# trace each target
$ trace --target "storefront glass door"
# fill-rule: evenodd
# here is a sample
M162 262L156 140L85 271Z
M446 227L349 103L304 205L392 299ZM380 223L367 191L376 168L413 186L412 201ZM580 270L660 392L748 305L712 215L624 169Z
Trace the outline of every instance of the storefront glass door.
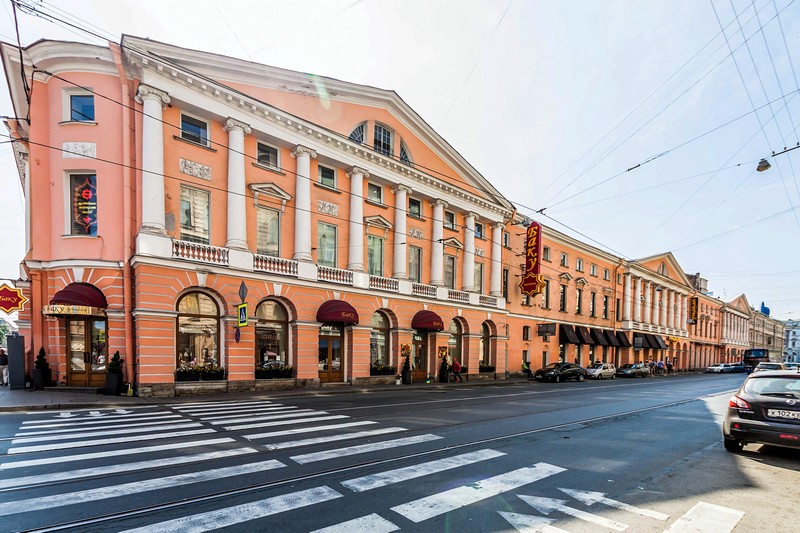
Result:
M344 381L344 368L342 338L342 328L335 326L323 326L320 328L318 357L319 377L321 383L334 382L340 382Z
M427 332L415 331L412 340L412 355L411 359L412 369L412 378L414 381L427 379L428 368L427 361Z
M105 379L107 360L107 348L106 323L104 319L67 319L67 345L69 361L68 385L77 386L104 387Z

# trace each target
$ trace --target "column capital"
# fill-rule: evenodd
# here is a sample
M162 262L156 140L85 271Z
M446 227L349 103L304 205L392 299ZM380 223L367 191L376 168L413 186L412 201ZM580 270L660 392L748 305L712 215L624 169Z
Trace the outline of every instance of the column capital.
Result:
M441 199L435 199L437 200L433 200L430 202L432 206L436 207L437 206L441 206L445 208L446 208L450 207L448 203Z
M233 130L238 129L242 131L244 135L250 134L252 130L249 125L237 119L231 118L233 117L228 117L225 123L224 131L229 131Z
M140 84L137 89L137 93L135 98L138 103L143 103L145 99L160 100L162 107L170 103L171 100L167 92L160 90L144 84Z
M469 211L465 213L464 214L465 219L468 218L476 219L478 218L478 214L472 211Z
M369 178L370 174L369 171L357 166L352 166L346 173L346 174L349 178L353 176L351 175L360 174L365 178Z
M505 227L505 223L501 221L500 222L496 222L491 225L493 228L498 229L502 229Z
M301 145L297 145L295 149L291 153L292 157L296 158L301 155L307 155L311 158L316 158L317 154L314 150L307 147Z
M396 194L399 192L413 193L413 191L409 186L400 184L402 185L397 185L396 187L392 188L392 191Z

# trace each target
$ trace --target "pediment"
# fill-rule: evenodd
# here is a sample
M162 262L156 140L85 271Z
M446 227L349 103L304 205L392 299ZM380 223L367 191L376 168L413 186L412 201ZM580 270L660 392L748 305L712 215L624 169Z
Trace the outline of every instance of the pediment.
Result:
M270 182L266 183L252 183L247 187L252 191L254 199L254 205L259 206L259 197L264 196L276 199L281 203L282 210L286 203L286 202L292 199L292 195L283 190L283 189L274 183Z
M635 260L635 262L670 280L688 286L692 286L679 263L671 252L664 253Z
M463 249L463 244L456 238L452 237L450 238L444 239L442 242L444 246L448 247L447 246L459 249Z
M583 277L579 277L575 279L575 283L579 285L585 285L588 283L587 280Z
M558 275L561 280L568 281L572 280L573 278L568 272L564 272Z
M380 229L387 230L391 229L394 226L387 219L379 215L370 216L364 217L364 225L368 227L375 227Z
M743 293L726 304L729 307L731 307L743 313L751 314L751 307L744 293Z

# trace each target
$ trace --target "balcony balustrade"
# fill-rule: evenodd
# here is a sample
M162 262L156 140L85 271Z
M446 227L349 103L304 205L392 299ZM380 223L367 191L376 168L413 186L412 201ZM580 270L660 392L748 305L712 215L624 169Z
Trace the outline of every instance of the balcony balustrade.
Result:
M339 269L325 266L318 266L318 279L321 281L326 281L339 284L348 285L353 285L353 272L348 270Z
M428 285L417 283L412 283L412 294L416 296L421 296L429 298L436 298L437 294L437 290L436 286Z
M485 306L497 307L497 298L493 296L487 295L479 295L479 304Z
M459 291L451 289L448 292L448 300L463 303L469 303L469 293L464 291Z
M370 276L369 281L369 288L393 292L399 292L399 280L394 278L389 278L377 276Z
M298 266L297 261L270 256L258 255L254 255L253 260L253 270L294 277L297 277L298 273Z
M229 252L227 248L218 247L209 245L179 240L172 240L172 257L226 266L229 264Z

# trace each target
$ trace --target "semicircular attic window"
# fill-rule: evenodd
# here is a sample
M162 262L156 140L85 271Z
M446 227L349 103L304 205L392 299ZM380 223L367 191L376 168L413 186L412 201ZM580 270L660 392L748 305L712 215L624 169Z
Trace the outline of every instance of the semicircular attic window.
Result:
M365 136L366 127L365 123L361 123L353 130L349 136L349 139L355 142L363 144Z
M400 146L400 152L399 156L402 163L409 165L413 162L409 151L407 147L403 141L401 141Z

